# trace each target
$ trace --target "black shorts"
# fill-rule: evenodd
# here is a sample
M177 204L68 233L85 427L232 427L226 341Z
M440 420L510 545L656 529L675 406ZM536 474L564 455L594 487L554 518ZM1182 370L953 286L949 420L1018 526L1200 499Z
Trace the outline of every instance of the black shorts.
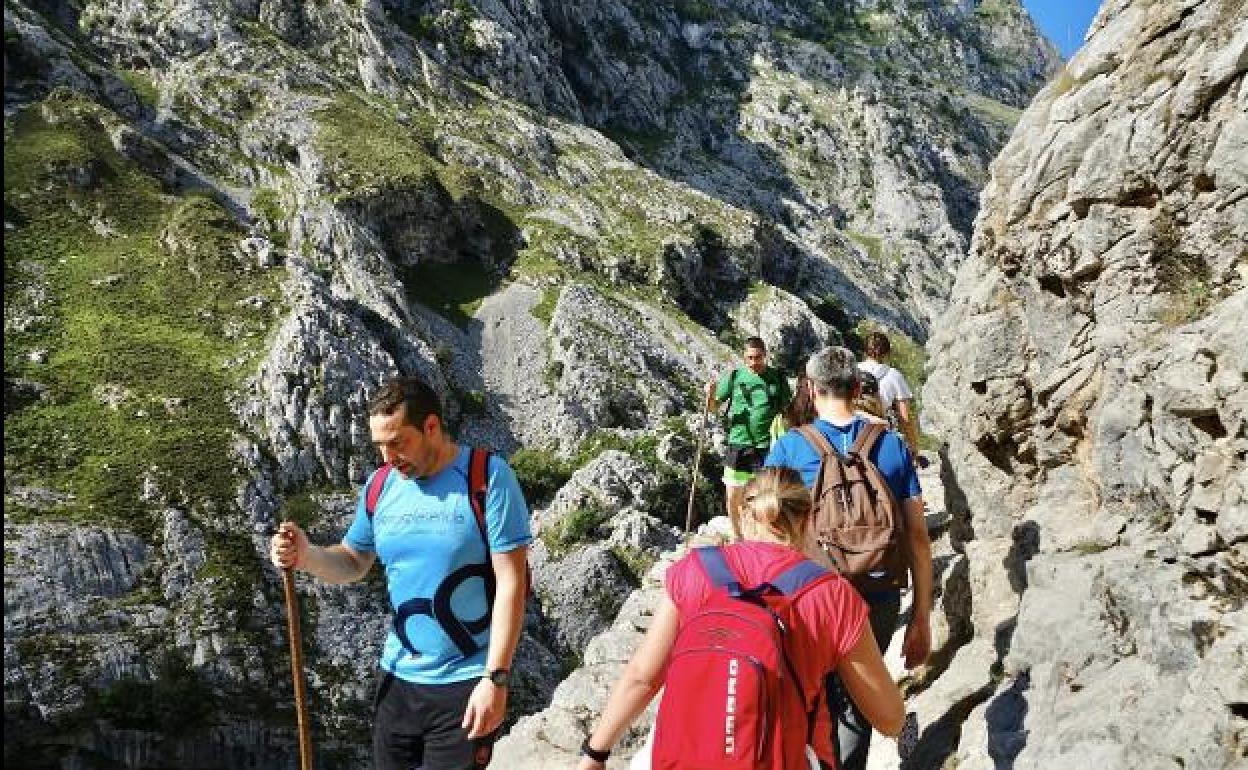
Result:
M404 681L382 671L375 698L373 733L374 766L376 770L479 770L488 766L497 734L469 741L461 724L469 697L481 679L477 678L449 684L417 684Z
M734 470L749 473L755 473L762 468L767 450L765 448L729 445L725 453L725 465Z

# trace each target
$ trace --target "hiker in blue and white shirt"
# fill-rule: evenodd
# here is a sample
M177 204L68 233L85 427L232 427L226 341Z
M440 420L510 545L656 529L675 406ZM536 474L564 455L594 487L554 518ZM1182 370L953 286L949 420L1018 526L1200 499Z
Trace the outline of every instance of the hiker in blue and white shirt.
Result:
M528 509L514 472L502 458L458 445L444 430L439 399L434 391L415 377L403 377L386 383L370 402L370 433L386 465L374 473L361 491L355 518L341 543L326 547L312 546L300 526L284 521L271 543L271 559L279 568L298 568L334 584L361 580L380 556L395 617L382 650L373 732L374 766L379 770L398 770L418 766L428 770L473 770L489 764L494 737L505 715L510 669L521 630L527 586L526 554L531 538ZM471 499L473 483L479 483L476 500Z

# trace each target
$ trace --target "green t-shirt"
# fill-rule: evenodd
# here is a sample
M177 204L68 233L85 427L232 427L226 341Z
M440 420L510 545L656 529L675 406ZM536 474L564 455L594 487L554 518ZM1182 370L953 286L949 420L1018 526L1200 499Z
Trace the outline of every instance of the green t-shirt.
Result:
M768 447L770 442L770 428L773 420L791 401L791 391L786 377L779 371L770 367L766 368L760 377L747 367L741 367L726 375L719 382L714 395L717 402L722 404L730 398L728 443L735 446Z

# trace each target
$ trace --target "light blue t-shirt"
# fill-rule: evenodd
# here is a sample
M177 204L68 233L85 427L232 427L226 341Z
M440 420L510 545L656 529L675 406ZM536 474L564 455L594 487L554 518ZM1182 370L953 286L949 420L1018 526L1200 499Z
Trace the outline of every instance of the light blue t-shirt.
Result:
M406 609L401 626L407 645L391 624L381 656L381 667L406 682L438 684L462 681L483 675L488 647L488 625L483 622L489 608L483 576L471 567L490 561L469 501L468 478L470 448L464 446L453 463L435 475L424 480L407 479L395 470L387 477L371 521L366 512L367 481L361 491L355 517L342 542L358 552L375 552L384 566L392 609ZM527 504L513 470L501 456L490 455L485 512L490 551L502 553L527 545L532 541ZM435 618L435 614L447 612L447 605L439 606L439 586L450 576L460 571L465 578L458 586L448 585L442 595L455 619L479 631L472 633L462 626L458 632L470 637L480 648L468 656Z
M921 489L909 450L899 435L890 429L877 442L867 458L881 471L898 502L921 495ZM796 429L792 429L777 440L764 461L764 466L791 468L798 471L807 487L814 487L820 464L820 454ZM860 417L847 424L837 425L821 418L812 423L842 456L847 454L866 420Z

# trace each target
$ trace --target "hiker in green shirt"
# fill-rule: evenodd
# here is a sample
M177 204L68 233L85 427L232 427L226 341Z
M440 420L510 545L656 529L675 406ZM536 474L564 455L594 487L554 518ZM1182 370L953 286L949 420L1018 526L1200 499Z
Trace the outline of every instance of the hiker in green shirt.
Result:
M770 428L774 419L791 401L791 392L787 379L779 370L766 366L767 353L765 343L758 336L746 339L744 352L745 366L736 368L716 382L706 383L708 411L716 411L723 402L728 401L729 432L723 479L726 490L726 506L735 536L740 537L738 516L743 488L762 465L770 444Z

